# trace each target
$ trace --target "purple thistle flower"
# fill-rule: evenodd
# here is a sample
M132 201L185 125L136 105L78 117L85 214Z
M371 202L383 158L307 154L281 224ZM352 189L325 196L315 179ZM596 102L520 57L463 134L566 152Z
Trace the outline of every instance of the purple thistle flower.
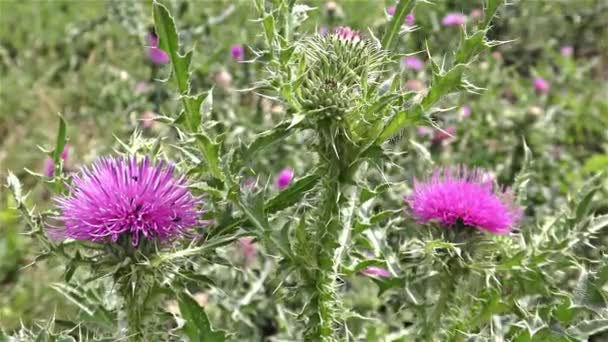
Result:
M413 26L415 21L415 17L413 12L412 12L407 15L406 14L405 22L406 26ZM393 16L395 12L396 8L396 6L391 6L387 8L386 11L389 16Z
M148 157L138 163L136 157L126 158L116 158L109 157L100 159L88 168L83 168L79 174L74 176L73 184L69 186L70 195L54 198L62 214L56 218L64 223L64 228L58 228L57 235L76 239L99 242L116 241L121 237L130 236L133 247L137 246L141 237L151 240L157 239L163 242L179 235L196 224L198 213L196 207L200 202L191 195L186 185L186 180L183 176L175 178L173 164L166 165L162 162L153 165Z
M329 29L325 26L320 26L318 30L318 34L321 36L327 36L329 33Z
M546 94L550 91L550 86L551 88L550 82L540 77L536 77L533 82L535 90L541 93Z
M55 166L54 161L51 157L47 157L44 164L43 171L44 175L49 178L53 177L55 169ZM64 162L67 160L69 153L69 147L66 145L63 150L60 156L60 157Z
M441 131L439 130L435 131L433 138L433 142L438 143L449 139L455 136L457 132L457 130L455 126L451 125L452 126L448 126L445 130Z
M369 266L362 270L361 273L365 275L371 276L384 277L390 277L391 275L390 271L386 269L380 267L374 266Z
M410 206L414 217L418 222L423 224L435 219L446 227L451 227L459 223L495 234L504 234L510 232L522 217L522 210L514 203L512 194L507 191L495 191L492 178L477 169L470 171L463 167L457 168L446 168L435 171L431 178L421 183L415 179L413 193L406 200Z
M461 13L455 12L451 13L449 13L445 16L443 17L442 21L442 25L447 26L459 26L465 24L467 19L465 15Z
M351 29L350 27L343 26L339 26L341 27L336 28L334 32L335 35L339 38L343 40L355 42L361 40L361 37L359 32Z
M460 107L460 113L462 117L469 117L471 115L472 111L471 107L467 105Z
M566 46L562 46L560 49L560 53L562 56L569 57L573 55L574 51L574 50L573 46L568 45Z
M155 33L151 33L147 35L148 51L148 56L151 61L155 64L161 65L162 64L167 64L170 60L169 55L164 51L158 48L159 40Z
M235 60L239 62L244 60L245 54L245 50L243 45L241 44L236 44L232 45L230 50L231 52L231 57Z
M275 185L278 189L282 190L288 187L291 183L294 177L294 171L290 168L286 168L279 172L279 173L276 177L275 181Z
M406 26L413 26L415 22L415 16L413 12L409 14L408 14L405 19Z
M255 260L257 256L257 247L252 238L248 237L243 238L239 239L239 244L240 250L242 254L244 265L247 266L251 265Z
M424 62L420 59L417 57L413 56L409 56L404 58L404 64L406 68L418 71L422 70L424 67Z

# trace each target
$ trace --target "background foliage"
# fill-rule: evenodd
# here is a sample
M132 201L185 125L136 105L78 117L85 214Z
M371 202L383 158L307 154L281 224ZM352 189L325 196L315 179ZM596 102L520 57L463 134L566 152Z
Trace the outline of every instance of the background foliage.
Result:
M432 115L437 127L429 133L410 126L387 143L390 158L368 167L359 189L364 189L357 215L358 234L344 264L341 293L349 335L356 340L404 340L440 325L437 338L470 338L527 341L564 341L606 338L607 245L608 203L608 54L608 2L601 0L575 1L513 1L499 11L487 36L494 41L510 41L481 54L466 73L466 80L481 88L477 94L462 92L443 98L437 105L445 110ZM67 173L109 153L154 150L157 137L163 137L163 155L188 159L175 130L166 120L144 126L141 115L150 111L175 118L181 109L174 84L156 81L169 75L169 68L153 66L146 58L145 37L154 21L151 2L108 1L1 1L0 11L0 178L5 179L11 169L23 185L27 205L41 211L50 208L50 184L31 173L42 173L46 150L55 148L59 112L67 121L70 154L65 166ZM229 56L232 44L246 44L246 60L267 47L254 1L163 1L174 15L182 47L195 49L190 69L192 93L212 91L212 108L205 116L229 147L248 141L294 114L284 101L264 98L250 88L269 78L267 54L254 63L239 63ZM288 340L300 337L299 313L307 298L294 296L295 280L288 276L274 249L260 243L255 257L248 263L242 244L236 242L218 248L216 253L191 265L199 281L183 286L195 295L165 300L158 324L172 322L162 340L178 335L174 314L199 327L211 322L214 329L226 330L228 340ZM107 284L78 288L87 278L87 270L73 272L57 257L34 261L43 252L35 239L23 234L28 229L15 208L17 200L2 186L0 196L0 327L7 335L36 335L40 331L66 331L72 322L113 320L110 313L116 308ZM526 216L521 231L508 237L481 238L478 255L461 261L464 272L451 275L453 292L440 322L432 322L431 306L444 289L447 264L458 251L441 228L419 226L405 213L403 196L411 191L412 178L423 176L436 165L477 165L494 173L501 184L517 188ZM426 48L438 65L458 47L461 29L441 26L441 18L450 11L468 14L468 31L480 23L472 14L483 2L446 1L418 2L414 11L417 30L395 37L394 48L398 53L417 53L427 66L419 72L396 63L392 72L410 88L422 93L431 84L432 72ZM309 144L311 134L303 131L263 150L248 165L244 175L258 180L248 199L253 206L260 197L271 198L279 193L272 185L274 175L286 166L294 169L299 186L306 187L317 159ZM338 1L334 11L323 1L302 2L311 7L299 32L312 34L321 27L347 26L381 37L390 18L385 11L392 1ZM268 218L272 227L282 227L297 220L313 201L309 192L294 206ZM371 264L391 270L391 278L363 276L360 271ZM551 82L547 95L534 90L533 80L539 76ZM564 45L575 48L571 57L559 52ZM194 339L201 333L186 326L186 335ZM438 135L438 127L452 133L452 137ZM223 333L213 332L211 338L223 339ZM465 105L472 111L469 116L462 115ZM199 304L207 314L200 317Z

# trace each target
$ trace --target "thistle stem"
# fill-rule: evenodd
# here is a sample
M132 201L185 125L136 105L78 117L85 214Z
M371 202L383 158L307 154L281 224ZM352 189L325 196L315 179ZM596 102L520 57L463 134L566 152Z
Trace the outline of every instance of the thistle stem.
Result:
M305 337L305 341L333 341L337 340L334 332L337 327L337 314L339 310L339 304L337 292L338 284L337 285L338 272L341 261L341 255L336 256L340 235L343 230L343 225L340 215L342 204L347 202L345 198L347 192L343 190L347 185L346 178L350 177L348 170L350 158L353 154L348 149L349 144L339 135L333 135L330 127L320 128L320 137L321 149L319 153L322 159L321 171L325 174L322 183L322 192L320 201L318 205L319 209L314 231L311 236L311 241L315 249L317 263L311 279L310 286L314 291L309 309L309 324Z

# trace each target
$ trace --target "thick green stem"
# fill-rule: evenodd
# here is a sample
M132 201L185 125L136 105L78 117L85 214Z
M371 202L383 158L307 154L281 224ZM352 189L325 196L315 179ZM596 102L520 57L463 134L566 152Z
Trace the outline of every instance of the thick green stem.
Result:
M342 204L347 202L345 188L348 182L349 175L350 156L356 155L349 149L350 144L338 134L334 135L330 128L321 128L320 133L320 155L322 159L322 166L321 170L324 174L322 181L322 192L314 230L311 235L312 245L315 249L317 265L310 280L310 286L314 291L309 309L309 324L306 333L306 341L333 341L338 340L334 331L338 328L338 318L336 317L340 307L340 303L337 297L337 282L339 266L342 257L335 257L343 227L343 223L340 216Z
M437 326L439 325L443 315L445 312L449 302L452 298L455 290L459 275L457 274L459 269L456 259L453 259L448 262L448 269L443 277L443 280L441 284L439 298L433 309L432 313L427 317L427 321L425 329L425 333L426 339L430 341L433 340L435 335Z

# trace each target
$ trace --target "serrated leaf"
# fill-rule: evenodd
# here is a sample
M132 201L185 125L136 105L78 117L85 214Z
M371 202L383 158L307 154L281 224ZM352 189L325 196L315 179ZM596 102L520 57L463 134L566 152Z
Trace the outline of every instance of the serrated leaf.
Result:
M178 296L179 306L182 317L186 322L183 329L189 340L199 342L224 342L226 338L225 332L213 330L204 309L188 294L182 294Z
M296 203L301 200L303 194L311 190L317 184L320 179L320 176L316 174L310 174L298 180L267 202L265 207L266 211L271 212L271 213L288 207Z
M202 153L208 166L210 171L214 177L220 180L224 180L224 176L220 168L219 149L219 144L211 140L208 136L203 133L197 133L195 136L199 144Z
M395 11L389 23L381 42L383 49L388 50L390 49L400 29L404 22L406 15L411 12L414 8L416 1L414 0L400 0L395 9Z

